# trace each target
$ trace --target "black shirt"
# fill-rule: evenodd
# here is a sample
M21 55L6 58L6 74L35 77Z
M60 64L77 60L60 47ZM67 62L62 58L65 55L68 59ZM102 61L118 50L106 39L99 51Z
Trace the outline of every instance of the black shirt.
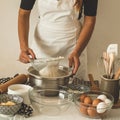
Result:
M98 0L83 0L83 3L84 15L89 16L96 16L97 10L97 6ZM36 0L21 0L20 8L27 10L31 10L33 7ZM80 15L81 17L81 12Z

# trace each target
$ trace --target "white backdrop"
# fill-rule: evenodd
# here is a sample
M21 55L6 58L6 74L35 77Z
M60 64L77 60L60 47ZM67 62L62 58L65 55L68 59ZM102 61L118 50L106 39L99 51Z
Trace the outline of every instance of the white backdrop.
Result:
M120 0L97 0L99 1L98 12L96 25L95 30L90 42L89 41L88 50L88 68L89 72L92 72L95 78L95 79L99 79L99 75L97 70L97 66L96 64L98 57L100 57L101 56L103 51L106 51L107 46L110 44L114 43L119 45L119 57L120 55L120 15L118 11L120 11L120 6L119 8Z
M25 73L27 72L26 69L28 66L28 64L24 64L19 62L18 60L19 56L19 44L17 28L18 14L19 7L20 3L20 0L1 0L0 3L0 77L14 76L17 73ZM32 16L31 23L30 38L30 42L33 38L33 33L37 18L36 9L34 8L31 15Z
M23 64L18 61L19 51L18 37L17 28L17 19L20 0L0 0L0 77L12 76L17 73L26 73L26 68L28 65ZM119 13L120 9L119 4L120 6L120 0L97 0L99 1L98 8L97 22L95 28L92 38L88 45L88 71L93 74L95 79L99 79L99 77L96 65L97 59L98 57L102 55L102 53L110 43L118 43L120 46L120 15ZM30 37L30 42L33 38L33 33L37 18L36 8L34 7L33 12L32 10Z

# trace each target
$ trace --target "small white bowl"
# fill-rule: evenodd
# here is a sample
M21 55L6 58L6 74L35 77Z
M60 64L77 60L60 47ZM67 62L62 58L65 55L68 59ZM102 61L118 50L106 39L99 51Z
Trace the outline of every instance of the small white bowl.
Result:
M28 104L32 104L30 103L29 94L29 90L33 89L31 86L22 84L12 84L14 85L10 85L8 88L8 94L18 95L22 97L23 97L23 101L24 103L30 105Z

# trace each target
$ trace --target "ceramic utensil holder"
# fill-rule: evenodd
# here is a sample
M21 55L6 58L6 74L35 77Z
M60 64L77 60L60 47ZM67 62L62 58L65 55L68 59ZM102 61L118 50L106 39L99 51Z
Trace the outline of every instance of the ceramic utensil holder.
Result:
M119 79L117 80L113 79L109 79L105 76L107 75L102 75L101 77L100 90L106 92L110 93L114 98L114 103L117 103L119 99Z

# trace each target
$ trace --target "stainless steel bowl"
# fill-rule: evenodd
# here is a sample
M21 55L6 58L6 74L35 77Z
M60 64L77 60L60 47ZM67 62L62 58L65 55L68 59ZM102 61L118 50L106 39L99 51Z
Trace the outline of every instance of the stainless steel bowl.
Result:
M30 66L27 70L29 75L29 79L30 85L34 87L35 86L40 87L42 89L59 89L59 86L64 86L68 84L70 76L72 75L72 70L67 67L63 66L59 66L59 69L67 74L65 76L55 77L51 77L51 78L40 76L39 71L37 71L34 67Z

